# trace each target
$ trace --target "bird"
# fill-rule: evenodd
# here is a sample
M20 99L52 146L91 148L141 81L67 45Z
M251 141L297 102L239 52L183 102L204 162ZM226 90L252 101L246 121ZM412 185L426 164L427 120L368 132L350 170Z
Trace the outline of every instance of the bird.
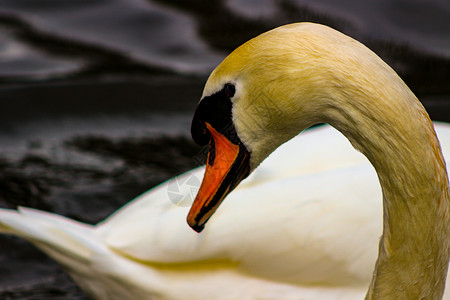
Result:
M103 221L95 225L86 224L52 213L21 207L16 210L0 209L0 232L19 236L29 241L59 263L88 295L95 299L362 299L369 285L374 293L377 287L371 279L377 259L377 247L380 236L384 236L382 199L389 181L378 173L387 165L376 164L381 157L367 155L360 138L374 149L384 149L375 143L380 125L387 136L392 130L386 120L369 113L381 113L382 106L358 102L348 103L352 109L365 109L367 119L375 122L369 136L360 136L345 128L347 121L358 121L354 111L335 111L339 106L328 103L330 119L323 120L340 130L344 136L327 124L302 131L317 120L310 115L321 110L319 100L332 100L336 90L340 97L374 98L383 95L414 97L397 75L369 50L354 40L326 26L309 23L300 23L281 27L254 38L236 50L217 67L208 80L192 124L193 137L196 142L210 145L207 164L163 183L133 200ZM189 207L174 202L170 187L203 178L194 205L210 192L217 193L215 178L208 177L212 171L227 172L227 164L233 165L236 157L246 163L231 169L241 173L242 184L232 178L220 182L231 185L218 200L228 194L213 216L198 206ZM434 123L445 155L450 155L450 124ZM441 282L437 281L432 296L437 299L443 291L448 260L437 269ZM442 190L449 187L443 159L435 168L441 168ZM427 133L436 152L441 153L430 122ZM301 127L292 129L291 125L300 119L286 117L286 113L297 113L304 118ZM311 107L296 107L292 101L311 97ZM395 102L391 108L399 122L408 105L400 110ZM422 118L428 121L421 105L411 100ZM382 90L372 89L371 80L383 82ZM390 139L392 151L386 154L395 156L397 139ZM414 147L407 150L411 158L410 164L419 163L414 160ZM284 76L299 76L292 82L286 82ZM368 90L362 87L357 78L370 85ZM343 65L343 75L333 69ZM398 133L418 128L399 128ZM386 251L392 251L394 245L385 245ZM189 228L188 224L202 233L198 234ZM446 242L442 241L442 252L446 251ZM381 72L382 78L376 79L377 70ZM200 212L201 219L196 218L195 212ZM408 135L400 140L406 144ZM354 150L352 145L368 157ZM253 102L253 106L241 99ZM447 209L444 201L441 209ZM205 183L214 183L208 188Z
M201 232L227 195L263 161L275 149L310 126L321 123L328 123L342 133L356 149L365 155L376 170L382 190L383 212L383 230L378 249L378 256L366 299L441 299L444 292L449 259L450 203L449 181L444 158L432 123L424 107L399 76L377 55L359 42L328 27L309 23L286 25L262 34L240 46L224 59L208 78L203 93L192 120L191 135L198 145L210 145L204 178L187 217L187 222L194 231Z

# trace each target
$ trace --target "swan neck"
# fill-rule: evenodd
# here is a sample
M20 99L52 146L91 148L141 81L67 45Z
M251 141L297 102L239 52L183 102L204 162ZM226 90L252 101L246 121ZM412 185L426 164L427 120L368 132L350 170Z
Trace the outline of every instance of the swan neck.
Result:
M333 111L333 121L329 122L348 137L354 147L367 156L377 172L383 193L383 232L379 246L379 255L367 299L399 299L407 295L406 299L441 299L444 291L449 257L449 200L448 177L444 159L432 123L423 107L412 93L405 99L395 99L402 109L395 108L391 102L387 105L382 101L377 101L377 107L361 102L357 106L353 103L339 106L339 111Z

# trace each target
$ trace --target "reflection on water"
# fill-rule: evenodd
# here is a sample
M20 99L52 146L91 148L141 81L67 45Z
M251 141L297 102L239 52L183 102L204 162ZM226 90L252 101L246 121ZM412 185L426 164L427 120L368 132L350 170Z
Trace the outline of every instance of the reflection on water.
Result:
M450 2L443 0L416 1L300 0L263 1L245 0L220 1L182 0L100 0L78 1L42 0L4 0L0 4L0 112L0 207L23 205L48 210L90 223L97 222L137 195L160 182L197 165L199 149L191 141L189 135L190 119L209 71L237 46L259 33L289 22L310 21L326 24L361 40L388 62L418 95L434 119L450 121L450 55L449 24ZM0 299L87 299L58 266L24 241L16 238L0 236Z

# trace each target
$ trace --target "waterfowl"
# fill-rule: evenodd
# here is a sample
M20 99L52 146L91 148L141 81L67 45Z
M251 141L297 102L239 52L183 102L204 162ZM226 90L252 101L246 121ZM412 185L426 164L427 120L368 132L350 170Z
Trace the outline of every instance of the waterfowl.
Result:
M267 60L255 61L240 48L222 63L209 79L193 122L194 139L202 144L212 143L207 165L213 171L221 171L218 166L234 165L234 158L243 158L248 164L233 169L241 172L241 178L252 172L226 199L200 235L189 229L185 221L189 208L175 205L167 193L172 181L164 183L134 200L101 223L94 226L77 222L57 215L27 208L15 210L0 209L0 231L26 238L61 264L87 294L97 299L360 299L364 297L376 261L378 240L382 230L381 190L377 182L377 175L364 156L354 150L343 136L327 125L308 130L282 146L256 168L269 152L279 146L264 138L280 129L274 142L289 138L296 131L287 127L296 120L287 118L285 123L269 123L277 115L296 107L289 97L283 97L287 106L275 105L276 95L308 96L317 101L324 95L332 96L331 88L350 89L341 91L342 95L352 96L360 86L351 82L351 72L347 81L340 82L333 70L323 70L331 77L336 76L336 81L326 81L323 75L313 75L327 66L317 62L333 59L334 43L343 43L336 55L345 50L351 52L355 65L369 51L356 42L324 26L311 24L297 24L281 28L258 37L246 46ZM291 85L275 70L294 71L291 57L275 52L270 43L254 43L259 40L283 41L287 51L291 42L306 62L300 69L306 73L298 79L305 89ZM212 216L198 205L190 214L189 223L198 230L204 227L204 219ZM212 183L209 187L202 186L196 203L202 202L208 191L218 194L214 184L227 183L231 187L238 184L235 180L215 181L210 178L203 182ZM436 127L445 153L450 153L450 125L437 123ZM256 95L258 82L269 89L260 91L260 97L253 97L259 107L239 107L246 95ZM174 179L183 182L192 177L201 178L205 168L198 168ZM323 87L323 94L303 81L309 76ZM247 151L244 156L223 154L224 150L236 150L236 142L240 151ZM316 103L299 111L307 114L319 110ZM404 84L392 74L393 82L383 82L405 89ZM394 72L375 59L375 69L380 63L384 72ZM253 133L245 125L255 123L269 127L253 126ZM313 41L330 45L317 48ZM260 108L266 108L276 113L267 114ZM316 54L309 58L306 50ZM248 114L243 114L242 108L248 109ZM388 125L380 118L381 125Z
M192 122L192 136L199 145L210 145L204 179L187 218L189 225L196 231L201 232L225 197L229 193L276 148L310 126L319 123L328 123L346 136L353 146L367 157L377 172L383 195L383 231L380 240L375 268L366 299L441 299L444 292L449 258L450 202L448 175L439 142L428 114L415 96L395 72L375 54L357 41L325 26L304 23L283 26L263 34L245 43L228 56L210 75Z

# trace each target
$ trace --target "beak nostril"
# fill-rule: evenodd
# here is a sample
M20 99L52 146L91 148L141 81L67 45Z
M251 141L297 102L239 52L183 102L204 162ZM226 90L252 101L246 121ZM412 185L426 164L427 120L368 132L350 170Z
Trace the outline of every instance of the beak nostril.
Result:
M211 138L210 141L209 146L208 159L208 163L210 166L214 165L215 157L215 143L213 138Z
M229 135L235 130L232 121L232 103L229 98L235 94L235 87L231 84L226 84L221 90L212 95L204 97L199 103L193 117L191 128L192 139L200 146L204 146L208 144L211 138L210 132L206 129L206 123L208 123L214 128L231 139L232 142L236 143L236 138Z

